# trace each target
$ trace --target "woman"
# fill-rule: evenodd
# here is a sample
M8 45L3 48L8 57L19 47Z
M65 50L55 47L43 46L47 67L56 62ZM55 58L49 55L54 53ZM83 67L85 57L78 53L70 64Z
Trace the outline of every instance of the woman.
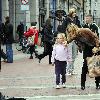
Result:
M56 64L55 65L55 69L56 79L56 89L60 89L60 79L61 81L62 87L65 88L66 86L65 87L66 79L66 73L67 59L69 58L68 55L69 51L68 53L68 47L67 47L65 34L61 33L57 34L56 44L55 42L52 53L52 57L51 62L52 60L52 65ZM62 75L62 79L61 76L60 75Z
M35 54L35 45L37 44L38 40L38 30L36 28L36 22L32 22L31 25L31 26L28 30L28 31L23 34L28 38L28 39L32 37L33 36L34 36L33 39L34 37L33 44L31 43L32 44L28 44L30 48L29 50L30 52L30 59L33 59L33 51Z
M38 60L39 58L39 64L41 60L41 59L48 55L49 55L49 64L51 64L51 59L52 51L53 37L52 29L51 20L49 17L46 21L45 25L44 25L43 29L44 33L43 31L44 34L44 38L43 36L44 40L44 50L43 54L37 55Z
M93 55L92 48L93 50L94 46L90 46L86 44L84 44L83 57L84 60L82 69L81 80L81 89L84 90L85 89L86 75L88 71L87 61L86 58L88 57L92 57ZM85 23L83 27L86 28L88 28L92 31L97 34L98 38L99 36L98 32L98 28L94 23L93 25L93 20L92 15L88 15L84 17L86 18L85 19L86 25ZM100 89L100 77L95 77L95 79L96 89ZM93 41L93 40L92 39L92 41ZM99 55L100 55L100 54L99 53Z
M69 8L69 13L68 14L64 20L62 24L63 28L63 30L64 32L62 33L66 33L66 29L69 24L73 23L79 27L81 27L80 22L76 13L76 9L75 8L71 8L70 10Z
M70 10L69 8L69 12L67 16L63 22L62 24L64 33L66 33L66 29L68 26L68 25L72 23L78 26L79 27L81 27L80 22L76 13L76 9L75 8L71 8ZM76 42L72 42L70 46L69 47L72 52L72 57L73 61L70 63L69 64L68 73L66 74L71 75L75 74L74 71L74 62L77 55L77 47L75 43Z

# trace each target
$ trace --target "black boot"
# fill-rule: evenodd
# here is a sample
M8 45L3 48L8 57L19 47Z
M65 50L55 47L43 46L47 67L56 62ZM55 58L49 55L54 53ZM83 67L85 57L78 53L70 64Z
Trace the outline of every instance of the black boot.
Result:
M33 59L33 58L32 54L31 54L29 59Z
M29 59L33 59L33 55L32 57L31 55Z
M99 83L96 83L96 89L100 89L100 87Z
M41 55L38 55L39 63L40 63L42 58Z
M39 64L42 58L40 54L39 56L37 52L35 52L36 59L37 57L39 60Z
M81 85L81 89L84 90L85 89L85 83L83 84L82 82Z
M81 89L84 90L85 88L85 86L81 86Z

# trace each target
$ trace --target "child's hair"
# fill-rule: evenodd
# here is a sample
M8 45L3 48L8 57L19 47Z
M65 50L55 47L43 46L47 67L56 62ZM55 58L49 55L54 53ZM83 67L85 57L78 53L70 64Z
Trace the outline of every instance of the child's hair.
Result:
M65 41L66 41L66 37L64 33L58 33L57 36L58 39L58 36L62 37L64 40ZM57 44L57 40L56 40L55 44Z

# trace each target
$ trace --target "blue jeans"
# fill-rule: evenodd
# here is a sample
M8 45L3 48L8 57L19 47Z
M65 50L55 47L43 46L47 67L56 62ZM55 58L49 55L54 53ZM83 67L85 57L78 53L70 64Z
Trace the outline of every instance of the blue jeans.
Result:
M7 62L9 63L13 63L13 55L12 44L6 44L6 50Z

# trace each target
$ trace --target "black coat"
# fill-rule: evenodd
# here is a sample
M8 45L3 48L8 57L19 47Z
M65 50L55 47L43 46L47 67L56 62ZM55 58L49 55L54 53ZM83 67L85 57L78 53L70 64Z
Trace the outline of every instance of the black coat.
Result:
M5 39L5 43L8 44L12 44L14 40L13 37L13 25L10 23L5 23L4 31Z
M67 32L66 31L67 26L72 23L73 23L79 27L81 27L80 22L78 18L78 16L74 17L73 21L72 18L71 19L68 15L63 21L62 25L63 27L63 33Z
M98 37L99 37L98 28L99 27L95 24L93 23L89 25L87 24L85 24L84 23L83 28L88 28L93 32L95 33L96 32Z
M92 50L94 47L95 46L90 46L86 44L84 44L83 55L83 59L85 59L87 57L91 57L93 55ZM88 28L92 30L92 31L97 33L98 36L98 27L94 24L90 24L90 26L87 24L86 24L82 27L84 28Z
M0 43L2 39L2 24L0 22Z
M50 25L45 25L44 28L44 42L49 42L51 45L53 43L53 39L52 26Z
M59 33L63 33L63 26L62 25L58 25L57 29L58 30L54 32L54 37L57 37L58 32Z
M23 35L24 33L24 25L23 24L19 24L17 27L17 32L19 35Z

